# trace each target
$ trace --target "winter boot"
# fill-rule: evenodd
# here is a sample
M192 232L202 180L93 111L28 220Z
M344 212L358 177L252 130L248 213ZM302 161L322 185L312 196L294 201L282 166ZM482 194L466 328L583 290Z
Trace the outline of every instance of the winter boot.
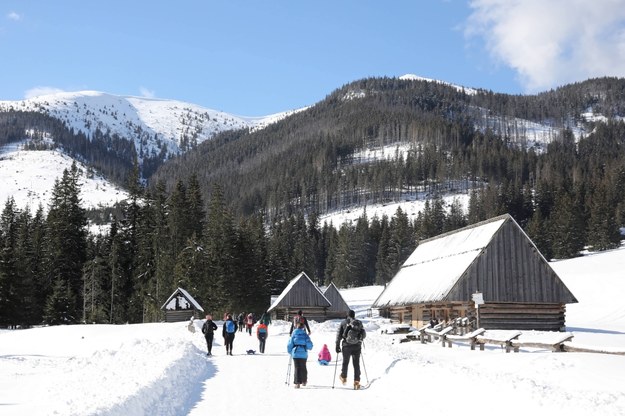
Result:
M300 388L300 384L294 384L294 388L299 389Z
M347 380L346 377L345 377L341 375L340 374L339 379L343 385L345 385Z
M360 381L354 381L354 388L355 390L359 390L361 386L360 385Z

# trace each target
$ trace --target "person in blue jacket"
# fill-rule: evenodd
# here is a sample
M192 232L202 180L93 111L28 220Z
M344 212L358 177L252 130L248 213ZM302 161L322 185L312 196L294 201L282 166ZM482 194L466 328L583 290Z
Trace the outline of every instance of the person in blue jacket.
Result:
M294 373L294 388L300 388L300 385L306 386L307 382L307 369L306 364L308 356L308 351L313 349L313 344L309 336L306 331L304 323L300 322L297 328L293 332L286 349L293 359Z

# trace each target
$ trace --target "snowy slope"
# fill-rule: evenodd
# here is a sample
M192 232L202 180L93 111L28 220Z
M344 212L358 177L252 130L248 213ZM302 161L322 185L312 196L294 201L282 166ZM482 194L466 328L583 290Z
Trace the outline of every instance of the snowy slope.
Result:
M41 205L47 210L55 180L60 178L65 169L70 169L74 159L57 150L33 151L23 150L21 143L0 147L0 178L2 182L0 189L0 204L4 205L11 196L15 201L17 207L23 209L28 205L32 213ZM102 206L110 206L119 201L126 199L128 195L126 191L112 184L104 178L96 173L90 174L88 169L82 164L77 162L80 173L81 196L83 208L88 208Z
M46 114L62 120L70 128L91 135L97 130L133 140L141 161L143 157L159 155L162 148L166 147L168 156L183 152L183 142L198 144L213 137L220 132L233 129L248 128L253 130L262 128L302 109L260 117L243 117L201 107L197 105L174 100L119 96L93 91L82 91L51 94L20 101L0 101L0 111L34 111ZM36 209L39 204L47 206L54 180L62 175L63 170L70 167L73 160L60 151L28 151L21 149L21 143L0 148L0 203L4 204L9 197L13 197L20 208L30 205L31 209ZM82 176L82 196L85 207L108 206L126 197L125 191L107 182L105 178L96 175L92 177ZM79 164L85 174L88 169Z
M193 333L187 329L187 323L119 325L79 325L0 331L0 413L6 416L29 415L243 415L256 414L274 416L347 414L362 416L412 413L435 414L476 413L518 415L618 416L625 414L625 356L590 353L553 353L544 349L522 347L520 352L507 354L498 346L489 346L483 351L471 351L466 344L443 349L439 343L399 342L399 335L382 335L380 329L388 323L384 319L367 317L367 309L383 288L376 286L341 291L343 297L365 323L367 335L363 352L361 381L370 385L357 393L336 380L343 360L334 352L335 335L339 324L337 320L311 325L314 346L308 358L308 385L300 389L293 389L292 370L286 350L289 325L283 321L275 321L270 325L266 354L247 355L247 349L259 350L256 338L240 331L234 339L234 356L226 356L220 329L214 338L213 357L206 357L206 344L200 331L201 319L192 323ZM625 315L612 308L621 304L625 294L625 281L622 277L625 253L623 249L555 263L554 268L580 301L567 317L567 330L574 335L573 343L611 347L625 352ZM315 362L322 345L327 343L332 354L332 365L322 367ZM546 339L554 334L532 332L531 337ZM349 365L348 384L353 380L353 368ZM612 299L621 301L611 306Z
M180 153L182 144L185 140L200 142L211 138L217 133L228 130L246 128L257 129L288 116L292 111L261 117L248 117L238 116L202 107L194 104L173 100L114 95L95 91L80 91L78 92L64 92L41 96L19 101L0 101L0 110L36 111L44 113L64 121L67 126L91 136L97 129L103 132L109 132L135 141L136 149L146 154L159 154L159 148L163 143L167 145L168 155Z

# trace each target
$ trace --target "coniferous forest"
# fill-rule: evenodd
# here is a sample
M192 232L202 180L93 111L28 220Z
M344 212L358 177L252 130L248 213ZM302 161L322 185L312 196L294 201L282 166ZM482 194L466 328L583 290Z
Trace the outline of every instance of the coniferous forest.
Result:
M591 80L533 96L512 96L483 91L471 94L444 84L379 78L356 81L337 90L316 105L258 131L229 131L170 161L149 160L149 168L138 163L135 148L124 148L125 140L104 135L90 139L47 116L30 113L0 113L0 144L23 139L24 130L43 132L60 140L54 143L124 184L132 196L121 206L89 212L82 208L75 166L55 182L49 207L17 207L11 198L4 203L0 220L0 326L88 322L113 323L161 321L160 307L177 286L187 289L208 312L241 310L261 312L268 308L270 296L280 293L290 279L303 270L320 285L333 282L339 287L386 284L421 240L505 213L511 214L547 258L570 258L585 248L604 250L619 246L625 216L625 80L609 78ZM425 209L414 219L399 210L391 217L369 217L366 213L352 223L334 224L322 223L319 216L335 210L400 200L414 195L428 195ZM514 127L517 119L551 124L558 132L544 149L529 145L523 125ZM368 160L360 155L364 148L404 145L409 149L390 158ZM467 210L458 203L446 207L441 197L459 188L470 194ZM585 133L576 137L573 128L589 107L606 117L600 121L585 121ZM107 234L94 235L87 233L88 222L111 222Z

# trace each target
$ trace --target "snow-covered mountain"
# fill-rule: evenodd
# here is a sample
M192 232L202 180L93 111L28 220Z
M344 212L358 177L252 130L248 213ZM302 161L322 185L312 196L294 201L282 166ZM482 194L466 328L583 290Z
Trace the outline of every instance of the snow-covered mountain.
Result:
M0 111L31 111L40 112L61 120L70 128L77 132L82 131L89 137L97 130L133 140L140 159L145 155L158 155L164 147L168 156L179 154L194 144L198 144L213 137L222 131L245 128L254 129L262 128L287 116L298 110L291 111L260 117L248 117L235 115L202 107L198 105L175 100L114 95L95 91L80 91L78 92L64 92L40 96L19 101L0 101Z
M144 158L162 155L166 158L179 154L223 131L246 128L252 130L261 129L301 110L296 110L260 117L239 116L202 107L198 105L175 100L114 95L95 91L55 93L18 101L0 101L0 111L28 111L39 112L60 120L76 132L82 131L89 138L97 131L134 141L140 164ZM0 148L0 204L4 204L9 197L13 197L18 207L23 208L27 205L34 211L41 203L46 209L55 179L60 177L64 169L69 168L74 160L60 148L56 150L35 151L25 149L22 142ZM86 207L109 206L127 197L124 190L112 184L96 172L91 172L81 161L77 161L82 174L81 181L83 202ZM30 132L24 132L24 139L28 138ZM48 137L47 141L54 142L54 137Z

